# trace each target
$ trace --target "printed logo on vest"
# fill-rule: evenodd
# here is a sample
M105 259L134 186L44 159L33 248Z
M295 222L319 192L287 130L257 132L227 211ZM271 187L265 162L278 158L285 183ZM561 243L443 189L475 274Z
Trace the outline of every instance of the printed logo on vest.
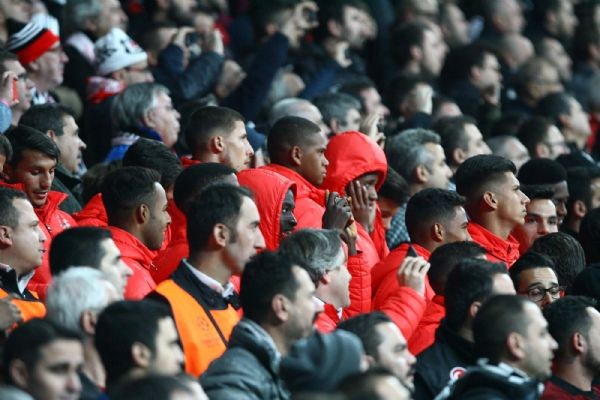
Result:
M460 378L465 374L466 370L465 368L461 367L455 367L450 371L449 376L451 381L454 381Z

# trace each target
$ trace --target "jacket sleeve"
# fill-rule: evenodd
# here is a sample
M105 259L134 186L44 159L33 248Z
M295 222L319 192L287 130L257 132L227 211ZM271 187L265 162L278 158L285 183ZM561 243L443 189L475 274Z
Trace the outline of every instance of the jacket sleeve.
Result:
M343 310L343 318L349 318L363 313L367 313L371 311L371 269L361 253L351 256L349 256L347 266L352 278L349 284L350 306Z
M249 362L248 357L253 357L233 350L229 350L220 358L214 361L200 378L200 382L202 387L209 399L214 400L228 400L232 399L249 400L260 400L269 398L268 389L270 382L266 382L259 370L258 372L254 363Z
M310 100L319 95L326 92L330 89L334 82L337 75L342 68L335 60L329 59L319 71L306 83L306 87L301 93L299 97Z
M426 303L425 298L411 288L399 286L395 278L395 274L389 274L385 281L380 286L374 300L374 309L381 311L388 315L399 328L406 339L408 339L412 336L424 314Z
M182 101L186 101L203 96L211 90L216 82L220 74L223 62L223 57L215 52L206 52L197 57L191 59L186 69L183 69L182 61L183 57L183 52L178 46L171 44L160 53L158 61L158 66L168 79L168 82L161 82L168 86L174 93L175 97Z
M224 101L223 105L234 109L241 113L247 120L254 120L260 110L278 70L284 63L288 55L289 41L282 33L274 33L261 47L255 56L255 60L247 71L247 75L238 89L228 97Z

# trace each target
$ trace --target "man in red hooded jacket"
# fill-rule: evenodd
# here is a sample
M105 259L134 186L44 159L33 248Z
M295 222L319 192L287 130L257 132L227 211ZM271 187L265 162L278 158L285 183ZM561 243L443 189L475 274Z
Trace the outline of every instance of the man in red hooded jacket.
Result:
M59 151L54 142L42 132L23 126L19 126L6 135L11 143L14 153L13 157L5 166L5 170L13 187L24 191L28 199L31 203L39 220L40 227L45 236L44 246L46 250L43 257L42 263L29 283L28 288L38 293L41 298L45 297L46 289L51 280L48 257L48 252L53 238L64 230L77 225L70 215L58 208L61 203L67 198L66 194L50 190L54 177L54 172L58 161Z
M133 270L133 275L129 278L125 291L125 299L140 300L157 286L150 272L156 268L153 262L154 254L153 250L158 250L164 241L165 233L171 220L167 210L167 200L165 192L159 181L159 174L155 170L139 167L123 167L110 173L105 177L102 188L102 199L107 213L110 232L116 245L121 252L122 260Z
M469 227L469 232L473 240L485 248L487 252L487 258L494 262L504 262L509 269L519 257L519 242L510 234L516 227L524 224L529 199L521 190L519 181L516 177L516 167L512 162L502 157L494 155L479 155L470 158L460 165L455 175L456 186L457 192L466 197L465 207L470 218Z
M406 226L412 240L411 244L404 244L395 249L383 260L374 267L371 273L373 293L373 308L385 312L398 326L406 338L410 339L423 315L426 305L434 297L434 293L425 275L423 293L419 293L418 287L401 286L397 278L398 267L407 256L419 256L428 261L432 251L446 243L471 240L467 230L468 222L464 208L464 198L455 192L442 189L429 188L416 193L409 201L406 208Z
M365 261L364 269L360 271L351 271L354 280L353 285L359 284L356 291L351 291L351 296L358 296L361 302L370 303L371 297L371 268L389 253L383 235L378 236L380 240L375 244L372 234L378 226L383 230L383 224L380 217L377 213L377 191L384 182L387 171L387 162L383 150L370 138L359 132L345 132L332 138L327 147L325 154L330 163L321 187L330 191L350 196L353 216L356 222L358 235L356 246Z
M260 168L258 169L250 169L239 172L237 176L240 185L248 188L253 192L255 202L259 211L261 223L260 228L265 241L265 246L267 250L273 251L277 249L283 237L291 233L297 224L296 218L293 213L295 206L295 199L296 187L295 183L281 175L266 169Z

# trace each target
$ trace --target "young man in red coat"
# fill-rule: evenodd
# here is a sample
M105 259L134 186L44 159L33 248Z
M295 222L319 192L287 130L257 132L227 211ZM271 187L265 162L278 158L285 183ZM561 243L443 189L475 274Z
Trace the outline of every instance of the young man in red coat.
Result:
M39 220L40 226L46 238L44 244L46 251L43 258L42 263L29 283L28 288L38 293L41 298L45 297L46 289L51 280L48 257L48 252L53 238L64 230L77 225L70 215L59 209L60 204L69 197L64 193L51 190L52 183L59 156L59 151L55 143L43 133L34 129L23 126L19 126L6 134L13 148L13 157L4 167L10 183L8 186L24 191L28 199L31 203Z
M484 247L487 252L487 258L494 262L503 262L510 268L519 257L519 242L510 234L516 227L524 224L527 213L527 206L530 200L521 190L520 183L516 176L516 167L512 162L502 157L494 155L481 155L470 158L460 165L455 175L456 186L457 192L466 197L465 207L470 218L469 227L469 232L473 240Z
M167 211L167 199L164 189L160 184L158 171L140 167L123 167L110 173L105 177L102 188L102 199L107 213L110 232L114 241L121 253L122 259L133 271L133 275L129 278L125 292L125 299L139 300L155 289L156 285L151 273L156 268L153 263L154 251L160 249L166 232L171 219Z
M424 261L428 260L432 251L446 243L471 240L467 230L468 222L464 208L464 198L455 192L442 189L429 188L416 193L409 201L406 208L406 224L412 243L404 244L395 249L384 259L373 267L371 272L373 293L373 308L385 312L398 326L405 337L410 339L423 315L426 305L434 297L434 293L425 275L427 271L421 271L422 282L417 285L415 281L409 280L406 285L401 285L398 279L399 267L407 257L421 257Z

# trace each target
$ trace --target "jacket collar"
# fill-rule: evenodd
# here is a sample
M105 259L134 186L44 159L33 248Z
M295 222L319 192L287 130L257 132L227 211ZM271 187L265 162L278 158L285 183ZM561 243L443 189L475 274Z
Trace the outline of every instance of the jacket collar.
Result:
M141 264L147 269L151 268L153 266L152 261L155 255L156 254L149 249L138 239L130 233L115 226L110 226L107 228L111 231L112 239L119 248L123 257L127 257L139 262Z
M258 358L261 363L274 374L277 375L281 359L281 355L278 350L271 336L258 324L244 317L235 327L232 333L229 343L229 348L239 347L244 348Z
M511 234L506 241L482 226L472 221L469 223L468 230L473 241L483 246L490 255L506 263L511 266L519 255L519 243Z

